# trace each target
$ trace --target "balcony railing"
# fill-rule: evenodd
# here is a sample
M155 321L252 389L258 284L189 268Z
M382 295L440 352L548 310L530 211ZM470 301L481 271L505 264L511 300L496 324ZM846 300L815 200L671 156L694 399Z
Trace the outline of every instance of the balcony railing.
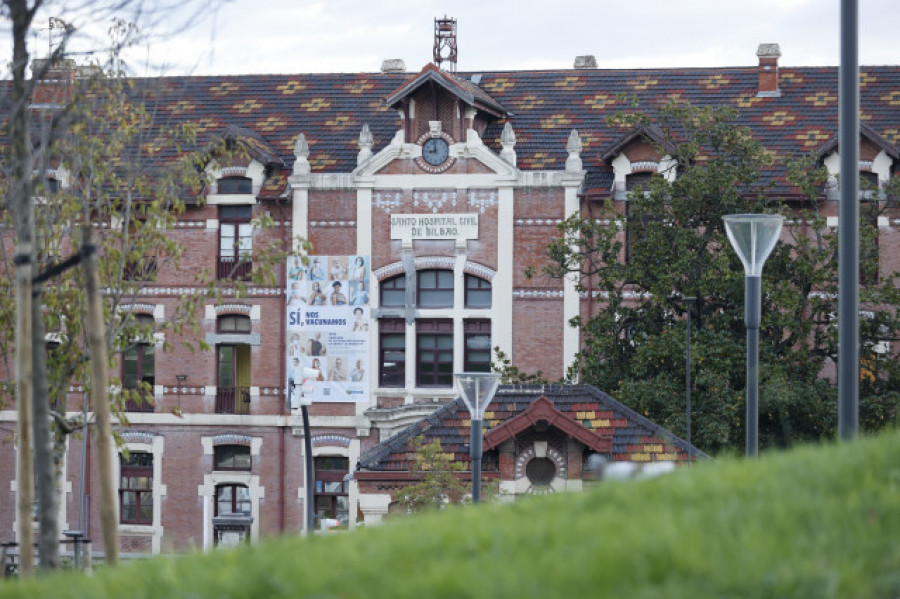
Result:
M152 402L142 398L143 399L128 399L125 404L125 412L154 412L154 405Z
M244 280L249 279L252 272L252 261L246 258L239 262L234 257L219 257L217 273L218 279L227 279Z
M249 387L217 387L216 406L216 413L223 414L231 414L250 415L250 391Z

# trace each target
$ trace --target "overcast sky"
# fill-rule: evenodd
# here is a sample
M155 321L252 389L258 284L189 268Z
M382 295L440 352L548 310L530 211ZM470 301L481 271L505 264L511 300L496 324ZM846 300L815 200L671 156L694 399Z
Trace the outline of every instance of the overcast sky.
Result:
M431 61L434 19L445 14L458 20L458 71L570 68L576 55L593 54L602 68L696 67L701 66L751 66L757 64L755 53L759 43L779 43L783 55L779 64L787 66L837 65L839 60L840 0L615 0L457 0L448 3L431 0L196 0L186 8L156 14L148 25L149 39L128 56L133 74L221 74L379 71L383 59L400 58L413 73ZM864 65L900 64L900 0L859 0L860 63ZM107 17L73 18L84 30L96 32L106 28ZM39 32L31 45L39 52L47 46L47 32ZM155 0L151 6L168 1L181 5L181 0ZM7 26L0 34L9 38Z

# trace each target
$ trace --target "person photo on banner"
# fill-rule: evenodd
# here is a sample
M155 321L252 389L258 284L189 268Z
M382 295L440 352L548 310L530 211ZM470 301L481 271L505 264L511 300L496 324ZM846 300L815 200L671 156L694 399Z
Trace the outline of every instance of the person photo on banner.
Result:
M342 286L339 281L335 281L332 285L333 290L330 297L330 305L346 305L347 301L346 297L342 292Z
M320 281L325 280L326 277L324 269L321 262L321 258L317 257L312 260L312 264L309 270L309 277L311 281Z
M369 323L363 319L364 313L362 308L358 307L353 309L354 317L352 332L364 332L368 331L369 327Z
M326 355L326 347L321 338L322 332L316 332L313 337L308 340L308 355L313 356L322 356Z
M295 281L291 283L290 295L289 293L288 304L290 306L294 306L301 305L307 303L305 298L302 297L301 292L301 282Z
M326 305L327 301L325 294L321 291L321 287L319 281L314 281L312 284L312 291L309 297L308 302L309 305Z
M327 379L330 381L347 381L347 376L346 368L343 357L334 357L331 361Z
M331 267L329 271L329 280L334 281L342 280L347 278L347 267L341 264L341 259L337 257L333 257L331 261Z
M365 281L367 278L367 274L365 262L365 257L359 256L354 259L349 278L354 281Z
M361 359L356 361L355 367L351 370L350 375L350 381L355 382L360 382L364 380L365 376L365 371L363 367L363 362Z
M291 334L288 350L289 356L295 358L299 357L305 353L305 349L300 337L300 333Z
M314 370L318 371L318 375L315 378L316 381L324 381L324 370L320 362L319 358L313 358L311 364L310 368L314 369Z
M368 293L365 281L350 281L349 285L350 287L350 301L351 305L357 306L368 305Z
M301 258L297 256L292 258L290 266L288 272L288 278L292 280L303 280L305 273L305 269L302 264Z

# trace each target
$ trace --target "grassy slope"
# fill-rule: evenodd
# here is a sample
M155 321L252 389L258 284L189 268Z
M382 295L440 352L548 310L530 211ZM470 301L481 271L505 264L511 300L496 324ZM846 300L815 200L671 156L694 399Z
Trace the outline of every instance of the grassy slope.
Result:
M134 563L87 578L73 573L24 583L0 583L0 597L104 598L109 597L145 598L390 597L630 597L900 597L900 434L894 433L839 446L805 448L752 461L727 460L695 466L652 481L604 484L588 492L536 498L511 504L460 508L437 514L405 519L386 526L310 539L280 538L255 547Z

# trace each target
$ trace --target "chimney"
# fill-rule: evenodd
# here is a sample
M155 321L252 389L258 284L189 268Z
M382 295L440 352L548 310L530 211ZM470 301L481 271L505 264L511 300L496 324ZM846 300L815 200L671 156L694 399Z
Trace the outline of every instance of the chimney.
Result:
M38 79L34 88L31 109L52 109L61 108L73 98L76 66L74 61L70 59L61 59L51 64L48 59L34 59L32 63L32 76Z
M775 43L765 43L758 46L757 55L759 57L758 76L758 90L757 97L780 97L781 93L778 84L778 59L781 55L779 44Z
M391 73L406 72L406 68L405 63L403 59L387 59L382 62L381 69L382 73Z
M577 70L597 69L598 67L596 59L594 55L583 55L575 57L573 68Z

